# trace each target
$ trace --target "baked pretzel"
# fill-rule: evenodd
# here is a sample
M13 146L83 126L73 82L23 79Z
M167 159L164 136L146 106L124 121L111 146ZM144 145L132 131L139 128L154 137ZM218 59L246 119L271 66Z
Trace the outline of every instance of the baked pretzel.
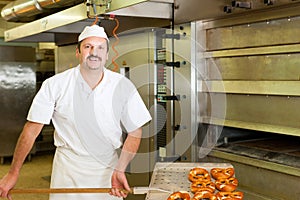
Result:
M208 181L212 180L210 178L209 172L205 169L201 168L194 168L192 169L191 169L189 173L188 178L191 182Z
M188 192L182 191L179 191L172 193L168 198L167 200L190 200L190 196Z
M217 200L243 200L243 193L241 192L219 192L216 194Z
M208 200L206 199L213 200L217 200L217 198L214 194L214 193L207 191L203 191L199 192L195 193L195 194L192 200Z
M212 193L214 193L215 189L215 184L211 181L198 181L200 182L195 182L191 184L191 192L195 193L199 191L208 191Z
M235 190L236 190L236 189L238 185L238 180L236 178L232 177L231 178L225 179L218 179L215 181L215 185L218 190L226 192L231 192Z
M215 179L227 178L231 178L234 174L234 168L212 168L210 172L211 172L211 176Z

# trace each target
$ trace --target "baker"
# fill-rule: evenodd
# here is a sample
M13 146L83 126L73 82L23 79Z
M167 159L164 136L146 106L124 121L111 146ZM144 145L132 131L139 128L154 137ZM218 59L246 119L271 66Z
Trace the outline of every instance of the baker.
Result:
M105 65L108 58L109 40L103 28L97 25L86 26L78 38L78 45L76 49L76 56L79 61L79 65L56 75L44 81L42 86L33 101L28 114L26 122L18 140L10 169L0 181L0 197L11 199L9 192L16 184L21 168L37 137L45 124L49 124L51 120L55 128L54 141L56 148L53 164L51 179L51 188L112 188L110 194L50 194L50 200L86 200L103 199L108 200L119 199L127 196L126 192L122 192L120 189L131 190L125 175L126 167L135 155L139 147L142 133L142 126L151 120L150 115L134 85L125 77L115 72L108 70ZM127 133L124 143L122 139L123 128ZM122 146L120 155L118 157L117 150Z

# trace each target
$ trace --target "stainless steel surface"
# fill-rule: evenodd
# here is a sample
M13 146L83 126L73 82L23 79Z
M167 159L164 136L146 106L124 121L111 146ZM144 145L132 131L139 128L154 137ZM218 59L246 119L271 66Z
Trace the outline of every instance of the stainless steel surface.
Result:
M197 103L198 105L197 92L197 77L199 72L198 71L196 67L197 63L200 64L201 62L202 61L198 62L196 58L196 53L191 53L190 59L191 71L191 84L191 94L193 94L193 96L190 103L191 107L191 113L190 117L191 117L190 121L191 129L190 131L193 138L193 135L197 135L198 127L198 122L201 121L197 118L199 117L198 112L198 108ZM193 162L197 161L197 157L194 155L198 155L198 141L194 140L191 146L191 162ZM196 41L196 36L197 38L196 31L196 22L192 22L191 24L191 28L190 32L191 36L191 41ZM191 52L196 52L196 48L195 45L191 45ZM200 45L200 40L199 43Z
M273 133L287 135L295 136L299 136L299 128L298 128L282 125L267 124L265 123L259 122L241 121L233 119L222 119L215 117L210 117L212 116L208 117L200 117L199 121L202 123L209 124L231 127L239 128L249 130L259 130L261 131ZM278 116L279 120L282 119L281 116ZM289 117L288 113L287 114Z
M86 5L82 3L64 10L14 28L8 30L4 32L5 41L26 41L49 42L56 42L55 36L64 35L66 39L68 34L74 34L72 35L80 33L84 26L93 24L94 19L88 19ZM143 27L157 27L166 26L167 22L171 17L171 2L166 0L157 1L135 0L126 1L114 0L112 2L109 10L101 9L103 10L98 11L97 15L109 14L118 14L118 19L120 19L120 28L117 32ZM111 31L115 23L114 21L102 20L100 24ZM76 36L75 40L69 43L76 43ZM131 16L140 16L135 18ZM147 8L147 12L143 11ZM143 16L142 13L146 13Z
M197 20L203 20L207 21L207 27L211 27L218 24L227 25L236 23L239 21L244 21L244 23L251 21L263 21L274 18L279 18L287 15L291 17L297 15L300 6L298 1L279 0L270 5L263 4L263 1L251 1L251 9L233 8L231 13L225 13L223 10L224 6L232 3L225 0L221 1L214 0L209 2L205 1L192 0L188 1L182 0L175 1L174 20L175 24L180 24ZM48 11L38 16L39 18L26 26L8 30L4 35L6 41L55 41L55 37L51 33L55 33L54 28L60 29L69 24L76 23L87 19L87 11L92 12L94 9L90 7L88 9L83 3L78 11L78 6L71 7L69 12L65 10L59 12L55 9L42 9L43 6L47 7L52 5L47 3L43 4L47 0L41 1L40 6L35 7L38 3L33 6L33 1L20 0L20 5L16 7L13 11L8 9L3 9L3 13L7 12L8 18L12 18L17 17L14 11L20 9L19 15L24 19L39 12ZM119 17L130 16L142 19L143 18L172 19L172 4L175 0L132 0L128 1L114 0L109 4L109 10L106 5L96 9L98 10L93 15L113 14ZM20 12L27 7L31 10L31 14L26 12ZM163 24L156 23L156 27L163 27ZM135 27L144 26L146 25L137 24ZM13 7L13 2L7 7ZM81 2L74 0L75 4ZM62 2L70 3L66 0ZM240 17L247 15L249 17ZM216 22L215 19L221 19ZM108 1L101 2L107 3ZM76 33L76 29L73 31ZM49 14L51 15L44 17Z
M190 170L195 167L199 167L207 169L209 172L213 167L225 168L234 167L229 163L183 163L185 162L177 163L162 163L158 162L155 166L151 179L149 187L160 188L165 190L169 190L172 192L181 191L185 191L189 192L192 197L190 189L190 182L188 179L188 175ZM154 191L149 191L145 199L148 200L167 199L170 194L164 192Z
M170 194L171 192L171 191L158 188L148 187L134 187L132 188L133 194L146 194L150 191L156 191L164 193L166 193Z
M32 21L36 19L39 14L48 15L78 4L83 3L83 0L64 0L60 1L42 0L16 0L8 4L1 10L1 15L5 20L10 21L27 22ZM157 17L162 18L169 17L170 13L170 10L167 3L172 3L171 0L166 1L160 0L162 1L151 1L145 2L141 4L133 5L114 12L109 12L106 14L112 14L120 16L147 17ZM96 12L101 12L101 14L110 8L114 9L119 6L125 6L122 4L115 5L114 2L111 6L108 1L103 1L98 3L106 4L105 3L109 4L109 8L106 6L100 6L104 7L99 10L97 6ZM160 16L154 15L152 7L155 6L160 14ZM96 11L92 8L90 8L91 17L92 16L100 13L93 13ZM140 2L134 1L138 3Z
M42 13L46 13L50 11L51 9L54 10L58 8L62 9L67 7L68 6L74 5L84 2L81 0L63 0L59 1L45 0L16 0L14 2L8 3L3 9L2 8L1 15L5 20L10 21L21 21L26 22L26 21L35 19L35 16Z
M1 54L0 55L0 102L1 106L0 113L0 157L8 156L12 156L14 151L15 146L20 133L26 120L27 113L33 97L35 93L36 82L35 71L35 49L28 47L6 47L2 46L0 49Z
M259 44L258 47L245 48L237 49L234 48L230 49L222 50L222 48L220 48L221 50L214 51L210 51L206 52L203 54L203 58L225 58L238 59L235 57L252 56L261 56L265 55L266 58L269 58L271 56L285 56L280 54L283 54L290 53L289 56L293 56L292 53L296 53L300 52L300 45L296 43L298 42L296 41L287 41L288 44L283 44L279 46L268 46L270 45L265 46L265 44ZM287 37L286 39L292 39L288 37ZM295 38L293 39L297 40L299 39ZM267 61L266 64L270 64Z
M284 200L299 199L300 192L300 187L299 183L300 179L300 172L299 168L292 167L276 163L248 157L239 155L235 153L224 152L219 150L213 150L206 161L211 162L230 162L234 166L236 175L239 181L239 190L244 192L244 199L257 200Z
M208 51L221 50L239 49L248 48L248 50L248 51L252 51L249 48L257 47L276 46L279 52L280 50L279 44L280 45L299 44L300 40L296 35L299 34L299 26L300 17L291 17L287 15L281 19L271 19L261 22L255 22L232 26L220 27L211 29L207 29L207 42L208 42L206 47ZM272 33L272 37L270 37L270 33ZM218 37L221 35L223 37Z
M201 89L200 90L200 91L207 92L222 93L239 94L244 94L248 95L252 94L263 95L275 95L279 96L280 95L292 97L295 96L300 96L300 92L298 89L300 86L300 82L298 81L242 81L231 81L227 80L229 81L208 81L205 83L209 86Z
M125 7L121 5L120 4L121 9L118 8L118 6L114 6L116 7L114 11L106 13L111 14L119 16L143 17L157 18L164 19L170 19L172 14L172 10L170 5L175 1L173 0L148 0L148 1L129 6L130 7Z
M165 142L167 144L159 144L160 148L165 150L165 155L159 155L161 160L170 158L179 159L182 161L192 161L193 159L191 152L193 148L192 144L194 140L196 133L191 131L192 124L191 119L191 111L194 110L194 105L191 105L191 101L195 99L192 86L194 85L191 81L192 71L195 70L191 64L191 57L190 59L191 51L191 27L190 23L179 25L174 26L174 34L180 34L180 40L164 39L161 40L162 46L156 46L157 49L161 49L165 48L166 52L166 62L180 62L180 68L164 67L165 79L164 83L156 83L166 88L166 95L180 95L180 101L174 101L158 102L159 106L165 105L167 114L165 118L166 128L166 133L160 133L161 138L166 137ZM166 30L166 33L171 34L173 30ZM158 118L158 123L165 122ZM161 91L156 91L161 95L164 93ZM156 79L159 79L158 74ZM176 126L179 128L176 130Z
M222 17L234 16L238 15L242 13L250 13L254 11L267 10L273 10L276 8L284 8L288 6L292 7L292 6L297 4L298 2L294 1L282 0L278 0L270 5L265 4L263 1L251 1L251 9L232 8L232 13L228 13L224 12L224 6L231 6L231 2L225 0L221 1L214 0L207 2L208 1L191 0L187 2L183 0L176 0L175 3L175 16L176 24L184 23L196 20L203 20L214 19ZM68 5L73 2L73 5L80 2L78 1L65 0L60 2L51 2L47 0L39 0L35 3L34 1L30 0L17 0L12 3L9 3L6 7L6 9L3 9L4 17L8 19L19 18L19 20L23 20L18 16L30 16L47 11L49 13L57 12L57 10L50 11L48 10L44 10L44 8L51 7L55 5L61 7L65 5ZM161 15L167 12L163 6L156 3L173 3L175 0L149 0L146 4L142 5L141 4L134 8L134 7L127 8L116 12L117 15L127 13L129 11L131 16L145 16L148 14L153 15L153 12L147 12L152 10L152 5L157 4L156 8L162 10ZM113 0L109 6L117 5L119 7L122 3L118 0L116 4ZM138 10L142 10L146 11L139 14L129 10ZM141 2L146 2L146 0L142 1L138 0L140 1L135 1L136 3ZM99 3L104 3L107 1L99 1ZM10 2L9 0L4 2Z
M297 4L299 7L299 2L295 1L285 0L276 0L273 5L268 5L264 4L264 1L242 1L245 2L251 2L251 9L246 9L234 7L231 6L232 1L224 0L212 0L208 1L204 0L188 0L190 1L182 0L175 0L175 21L177 24L184 23L192 21L201 20L208 21L212 20L213 24L215 19L224 19L229 22L236 21L234 18L239 18L239 20L247 20L255 18L262 17L260 20L262 20L266 17L279 16L280 14L275 10L284 9L287 7L294 8ZM231 7L231 13L224 12L225 5ZM298 13L295 8L293 15L298 15L299 11Z
M290 17L287 13L284 18L282 12L281 19L270 18L266 21L259 22L259 17L255 18L245 23L244 18L235 19L231 24L222 23L223 19L214 20L207 22L199 22L199 27L196 31L200 34L197 40L201 41L204 34L206 38L206 43L205 48L199 47L200 51L197 55L199 60L203 59L206 61L198 67L203 71L202 80L198 80L198 92L199 98L203 96L209 99L213 97L220 98L226 94L226 117L222 112L212 113L212 108L218 108L219 105L207 103L206 108L202 105L199 119L201 123L208 123L232 127L263 131L288 135L299 136L299 126L297 125L300 117L297 107L300 95L297 90L299 81L298 55L300 51L299 47L300 41L297 35L300 20L299 16ZM272 36L268 34L272 32Z
M246 12L222 18L209 20L203 20L206 21L205 28L207 29L219 27L232 26L239 24L246 24L256 22L266 22L271 19L277 19L284 18L288 16L291 17L297 16L299 15L299 11L300 5L298 1L298 3L289 1L289 2L294 4L288 4L284 6L280 6L275 8L265 9L260 10L253 12Z
M22 25L4 32L5 37L5 41L15 40L16 39L29 36L34 36L35 40L43 42L44 41L54 41L54 37L55 35L48 32L44 33L40 35L37 36L35 35L44 31L47 31L56 27L65 26L63 25L71 24L77 21L79 21L86 18L85 5L81 4L68 9L61 12L48 17L46 17L40 20L37 20L33 22ZM74 28L73 32L79 32L79 30L75 29ZM48 20L50 18L53 20Z
M240 188L245 194L245 199L257 200L290 199L299 199L299 138L299 125L300 116L298 107L300 98L297 90L299 82L299 47L300 41L297 35L299 24L299 3L292 6L285 6L253 12L249 11L238 14L233 13L230 17L199 21L196 25L196 42L203 45L196 45L196 55L199 69L198 86L199 113L198 118L200 126L211 126L218 125L223 131L218 143L223 141L223 145L214 148L204 160L199 158L200 161L221 162L231 162L236 170ZM270 136L269 140L242 142L244 138L264 135ZM210 100L214 98L221 99L225 95L225 116L220 108L220 104L215 104ZM199 139L205 135L205 128L199 130ZM239 137L232 136L232 130L238 130ZM274 138L279 140L274 142Z
M282 96L274 95L276 96L258 95L236 94L226 94L226 116L225 120L219 113L215 113L211 116L211 123L215 123L221 125L230 126L240 128L244 128L252 130L264 131L268 132L284 134L288 135L299 136L299 127L298 123L299 119L299 113L298 106L300 101L299 97L289 97L281 95ZM202 116L202 122L209 122L209 117L206 116ZM216 96L223 94L221 93L213 95ZM217 123L219 118L221 123Z

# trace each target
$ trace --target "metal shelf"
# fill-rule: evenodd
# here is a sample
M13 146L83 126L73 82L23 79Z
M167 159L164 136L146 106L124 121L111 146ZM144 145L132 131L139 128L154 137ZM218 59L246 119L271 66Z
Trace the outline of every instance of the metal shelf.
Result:
M213 168L217 167L220 168L233 168L233 166L229 163L187 163L183 162L177 163L166 163L156 163L151 180L149 188L157 188L173 192L180 191L185 191L189 192L192 197L190 189L190 183L188 179L188 175L190 170L195 167L199 167L204 168L209 171ZM145 199L148 200L167 199L170 194L165 192L155 191L149 191Z

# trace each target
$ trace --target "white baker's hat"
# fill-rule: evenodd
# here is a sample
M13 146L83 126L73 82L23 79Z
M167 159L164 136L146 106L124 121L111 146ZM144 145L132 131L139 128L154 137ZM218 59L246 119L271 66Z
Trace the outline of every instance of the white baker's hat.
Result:
M93 25L91 26L86 26L79 36L78 38L78 42L79 42L89 37L95 36L98 37L105 38L108 42L109 40L106 33L105 32L104 28L97 25Z

